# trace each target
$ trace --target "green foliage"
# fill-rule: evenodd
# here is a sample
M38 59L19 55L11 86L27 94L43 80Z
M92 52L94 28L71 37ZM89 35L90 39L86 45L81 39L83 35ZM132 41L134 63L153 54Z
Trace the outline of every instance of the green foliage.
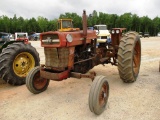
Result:
M152 27L153 33L153 35L157 35L154 33L156 33L160 32L160 18L159 17L155 17L152 22L153 24L152 23L153 27L152 25L153 29Z
M42 32L43 30L43 32L47 31L48 23L48 19L44 18L40 16L39 16L37 21L39 26Z
M56 19L54 20L50 20L48 23L48 28L47 26L48 31L56 31L57 29L57 21L59 20Z
M135 14L129 13L125 13L121 15L111 14L109 14L101 12L98 13L96 10L92 10L94 11L89 15L88 16L88 26L93 26L96 24L106 24L108 27L108 29L119 27L127 28L128 31L131 30L139 32L149 32L151 36L152 35L157 35L158 32L160 32L160 18L158 17L153 18L155 19L151 19L147 16L140 17ZM4 16L0 16L0 32L7 32L11 33L20 32L28 32L29 34L35 32L40 32L53 31L57 30L57 19L52 20L48 20L48 19L41 16L40 15L37 19L35 18L25 19L22 17L17 17L15 14L13 18L6 17L8 16L2 15ZM74 19L73 20L74 27L82 29L82 16L77 15L77 13L71 13L67 12L63 14L60 14L59 19L64 18Z

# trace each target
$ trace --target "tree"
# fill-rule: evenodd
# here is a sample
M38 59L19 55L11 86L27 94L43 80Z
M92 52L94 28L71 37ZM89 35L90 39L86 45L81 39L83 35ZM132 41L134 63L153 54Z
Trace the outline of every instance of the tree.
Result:
M135 31L140 32L141 30L141 22L139 17L135 14L133 15L132 16L132 24L131 29Z
M27 29L29 33L35 32L39 31L39 26L35 18L30 18L32 19L28 20L27 25L28 26Z
M54 20L50 20L48 23L48 25L47 29L50 31L56 31L57 29L57 21L59 20L55 19Z
M96 24L104 24L108 26L108 29L119 27L127 28L128 32L129 30L133 30L139 32L149 32L151 36L152 35L157 35L158 32L160 32L160 19L158 16L153 19L154 20L151 19L147 16L140 17L135 14L132 15L131 13L125 13L119 16L120 15L113 14L109 14L101 12L98 14L96 10L93 10L93 12L91 14L92 17L88 16L87 23L88 21L88 26L93 26ZM0 16L0 31L3 32L8 32L12 33L19 32L26 32L30 33L37 32L42 32L54 30L54 31L57 30L57 19L51 20L47 20L49 19L39 16L36 21L36 19L34 17L30 19L25 19L22 17L17 18L16 13L13 18L10 18L4 15L2 16ZM82 28L82 17L78 15L76 14L78 13L70 13L68 12L64 14L60 14L59 18L68 18L73 20L74 26L74 27L81 28Z
M132 14L130 13L126 13L122 15L121 15L118 22L121 22L119 24L121 25L118 27L124 27L128 29L126 30L131 30L132 22Z
M18 24L17 29L17 31L23 32L24 30L24 25L25 25L23 17L19 17L17 20L17 26Z
M2 28L4 31L5 32L10 32L10 19L6 16L2 16L2 21L1 19L2 24Z
M148 32L152 31L148 28L150 28L152 23L151 19L147 16L143 16L141 19L141 24L142 22L141 26L142 24L141 29L143 32Z
M16 13L12 19L11 17L11 33L13 33L17 32L18 25L18 21L16 15Z
M160 18L159 17L155 17L153 20L153 33L154 31L153 35L157 35L158 32L160 32Z
M4 31L4 25L3 20L3 16L0 16L0 31Z
M48 19L43 17L39 16L37 21L39 26L42 32L43 30L43 32L47 31L48 21Z
M115 14L111 14L110 16L110 20L109 21L110 25L108 25L108 29L115 28L116 26L116 22L119 16Z

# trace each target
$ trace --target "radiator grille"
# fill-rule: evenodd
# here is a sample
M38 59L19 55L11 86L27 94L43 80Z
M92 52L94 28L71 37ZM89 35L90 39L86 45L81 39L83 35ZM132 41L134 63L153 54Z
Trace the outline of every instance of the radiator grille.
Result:
M67 48L44 48L45 58L45 63L46 67L63 68L68 66L69 49Z
M57 34L46 34L48 35L43 35L42 38L42 44L47 45L59 44L60 42L59 38Z
M101 39L107 39L107 36L101 36Z

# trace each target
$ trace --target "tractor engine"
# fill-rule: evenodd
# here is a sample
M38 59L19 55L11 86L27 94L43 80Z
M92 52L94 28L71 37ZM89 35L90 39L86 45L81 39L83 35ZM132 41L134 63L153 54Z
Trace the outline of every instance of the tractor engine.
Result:
M72 32L66 31L67 32L53 31L49 32L41 33L40 37L41 41L41 46L44 47L45 59L45 65L42 65L41 73L42 77L47 75L47 72L56 73L60 73L65 72L67 76L60 78L57 75L57 79L60 80L68 77L70 71L74 72L85 73L90 69L93 67L93 59L96 52L95 47L96 43L95 43L97 36L96 37L96 32L92 30L89 30L88 29L86 38L84 38L84 35L82 30L77 30L79 31L70 31ZM54 78L55 80L56 78L53 74Z
M74 56L75 54L74 59L74 67L73 71L76 72L85 73L90 69L93 67L93 61L92 59L94 55L92 48L93 47L89 44L87 45L86 46L84 50L83 47L84 46L76 46Z

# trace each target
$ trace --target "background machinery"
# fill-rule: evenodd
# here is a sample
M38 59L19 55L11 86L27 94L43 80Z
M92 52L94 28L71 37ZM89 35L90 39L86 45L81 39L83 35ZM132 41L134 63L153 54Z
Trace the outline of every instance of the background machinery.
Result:
M111 35L108 29L107 30L107 25L100 24L98 25L94 25L94 28L97 34L97 40L98 44L101 43L103 43L107 41L105 40L111 37Z
M12 85L21 85L25 83L26 76L30 70L36 66L39 66L40 58L39 60L39 55L35 48L31 46L31 45L28 41L28 34L26 33L15 33L15 37L11 39L11 34L5 33L0 33L1 38L0 41L0 78L1 78L8 83Z

